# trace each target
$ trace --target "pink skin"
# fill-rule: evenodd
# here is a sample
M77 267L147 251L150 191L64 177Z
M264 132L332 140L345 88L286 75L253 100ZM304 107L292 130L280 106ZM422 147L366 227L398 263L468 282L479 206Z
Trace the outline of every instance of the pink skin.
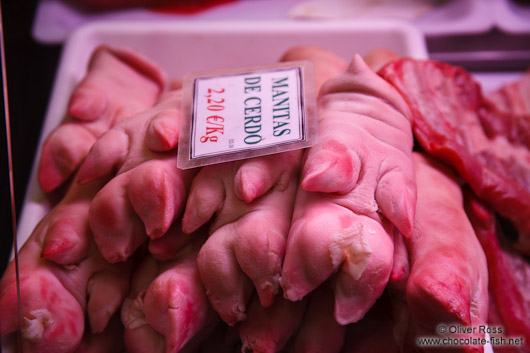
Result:
M165 86L165 80L164 73L153 63L131 50L120 48L113 48L103 45L95 49L90 61L87 74L75 89L71 97L68 109L68 115L65 119L47 138L42 147L38 172L38 180L41 187L45 192L50 192L56 189L74 174L96 140L113 125L126 118L153 106Z
M311 60L314 64L315 74L315 84L318 92L326 80L345 71L349 64L341 57L332 52L319 47L309 46L297 46L290 49L281 57L280 61L284 62L287 61Z
M397 54L387 49L382 48L378 48L371 51L364 55L363 58L368 66L375 72L377 72L388 63L391 61L400 58Z
M394 234L393 238L394 244L394 254L392 271L390 277L389 282L389 286L393 289L401 292L405 292L406 285L410 272L410 265L409 261L408 252L403 235L396 229L394 229Z
M307 304L307 300L296 302L292 302L285 299L278 295L269 307L264 308L256 297L250 303L247 318L240 325L239 330L242 346L241 352L250 352L271 353L280 352L286 345L288 341L294 334L302 321Z
M168 231L163 237L155 239L150 239L148 245L148 250L154 258L160 261L165 261L170 260L175 257L178 252L189 243L193 241L195 237L195 234L187 234L182 231L180 222L177 222L172 225ZM199 232L203 232L203 230L199 230Z
M201 249L197 260L200 273L212 305L225 321L232 325L244 318L245 305L253 291L253 284L257 290L263 305L268 306L279 289L278 276L281 270L281 263L284 252L285 238L288 231L293 200L296 187L296 168L300 151L296 151L260 158L259 162L272 161L276 163L262 164L270 169L275 165L287 166L282 169L284 173L273 188L267 194L248 203L238 198L233 190L232 178L235 170L243 171L252 163L245 162L227 163L203 168L193 181L183 220L184 231L190 232L189 218L203 216L205 222L215 211L217 214L210 227L210 236ZM275 173L266 169L262 169L265 176Z
M134 276L133 289L125 303L122 309L122 319L126 328L125 342L129 352L147 352L146 347L143 341L143 337L151 337L148 348L150 353L163 352L180 352L183 348L191 344L198 345L196 341L204 332L217 323L218 318L209 303L203 286L200 280L196 262L197 252L203 237L199 234L195 234L196 240L181 249L170 261L158 262L148 254Z
M80 169L77 178L81 183L116 175L96 196L90 207L90 225L94 233L95 240L104 258L111 263L127 260L148 238L157 239L164 235L181 214L191 180L196 170L183 171L176 167L177 154L175 150L178 140L178 133L180 117L179 109L181 97L180 91L170 91L161 97L158 103L151 108L116 125L98 140L89 153Z
M326 282L310 294L309 301L303 320L295 336L293 347L289 352L296 353L313 353L326 352L328 353L341 352L346 332L346 327L337 323L334 317L334 296L329 282Z
M457 178L449 167L419 154L414 154L414 160L418 189L417 210L412 237L407 241L411 262L411 272L406 288L407 302L411 315L422 327L433 330L440 324L456 323L473 327L486 324L488 308L488 272L486 258L463 207L463 197ZM468 351L482 351L482 347L468 346Z
M393 227L397 227L405 236L410 236L416 199L416 188L411 157L412 147L412 135L408 109L404 101L394 89L378 76L356 55L346 72L326 82L319 95L319 142L306 152L289 235L281 278L284 296L291 300L299 300L333 275L335 298L335 318L341 324L351 323L361 319L386 287L393 265Z
M153 353L165 351L165 340L164 336L153 329L145 319L145 314L143 310L143 300L146 290L159 273L159 267L157 261L152 257L148 255L142 258L141 262L137 265L131 278L131 282L130 291L124 301L121 308L121 320L125 328L123 337L126 348L131 353Z
M103 183L93 183L85 185L74 183L70 188L62 201L43 218L19 252L20 282L21 287L24 347L24 352L73 352L80 343L85 329L85 311L88 316L91 331L95 333L103 331L112 315L118 310L128 290L132 262L112 266L102 258L95 245L88 224L88 208L91 200ZM18 320L14 263L10 263L0 283L0 311L2 319L0 329L3 335L19 330L20 326ZM50 247L53 251L44 252L44 244L55 244Z
M245 160L203 167L193 181L182 222L183 230L188 233L203 225L215 215L210 228L210 237L200 251L198 261L201 276L212 304L223 320L232 325L245 318L246 304L255 288L263 306L270 306L279 288L279 278L292 211L302 152L299 150ZM291 60L312 60L315 66L318 86L327 78L341 72L345 65L343 60L334 54L325 50L311 47L295 47L284 54L282 61Z

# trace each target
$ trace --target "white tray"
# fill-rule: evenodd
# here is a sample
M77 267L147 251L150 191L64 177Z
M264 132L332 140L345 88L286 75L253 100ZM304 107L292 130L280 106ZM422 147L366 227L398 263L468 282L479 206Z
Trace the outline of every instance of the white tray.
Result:
M505 32L513 34L526 34L530 33L530 5L525 6L518 4L512 0L493 0L493 7L492 11L494 15L494 22L499 29ZM526 49L530 49L530 43L529 43Z
M85 73L87 63L94 48L102 43L133 48L162 66L170 78L178 78L190 71L205 70L229 67L268 64L277 61L284 51L293 46L306 44L315 45L332 50L346 58L352 57L354 53L364 54L372 49L382 47L392 50L400 55L418 58L428 58L423 35L414 27L406 23L387 21L321 23L317 22L267 21L255 22L143 22L103 22L93 23L80 27L66 41L56 76L38 147L39 153L43 140L62 119L65 113L70 93ZM19 244L23 243L31 233L37 223L49 209L44 196L37 183L36 177L37 154L19 220L18 229Z
M384 47L403 55L418 58L427 58L427 53L423 35L414 27L406 23L398 22L378 21L347 23L338 22L330 24L283 21L237 22L122 22L95 22L78 28L65 42L43 126L29 183L19 220L17 236L19 247L25 242L38 222L50 209L36 179L37 163L43 140L60 122L65 114L70 93L86 72L87 63L95 47L102 43L133 48L163 67L170 78L177 78L190 71L204 70L227 67L255 65L276 62L286 49L296 45L315 45L332 50L347 58L356 53L363 54L375 48ZM2 351L8 353L14 352L11 338L2 341Z

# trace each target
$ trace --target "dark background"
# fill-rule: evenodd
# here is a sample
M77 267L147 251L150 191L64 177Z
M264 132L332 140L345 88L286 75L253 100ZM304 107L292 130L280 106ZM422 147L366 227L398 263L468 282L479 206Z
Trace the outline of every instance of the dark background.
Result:
M13 174L17 217L22 205L42 124L47 107L49 97L61 51L61 46L42 45L35 42L32 38L31 32L37 1L31 0L18 1L12 0L2 0L3 23L6 58L13 161ZM5 118L2 118L0 132L0 174L1 196L0 273L3 273L11 252L13 234L8 165Z

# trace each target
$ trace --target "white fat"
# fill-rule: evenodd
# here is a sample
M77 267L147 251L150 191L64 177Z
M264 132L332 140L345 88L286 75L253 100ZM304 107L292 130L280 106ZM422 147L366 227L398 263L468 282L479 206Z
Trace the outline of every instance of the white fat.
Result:
M134 299L126 298L123 303L121 311L121 319L126 329L135 329L140 327L144 325L148 325L147 319L146 319L143 307L143 294Z
M24 317L23 320L22 334L24 339L33 342L37 342L41 339L45 329L53 323L52 314L45 308L39 309L29 312L29 317Z
M335 268L338 268L344 261L347 265L347 272L356 280L360 278L369 262L372 252L372 250L366 238L370 234L366 234L361 223L357 223L351 227L343 230L333 235L331 239L329 247L332 263Z

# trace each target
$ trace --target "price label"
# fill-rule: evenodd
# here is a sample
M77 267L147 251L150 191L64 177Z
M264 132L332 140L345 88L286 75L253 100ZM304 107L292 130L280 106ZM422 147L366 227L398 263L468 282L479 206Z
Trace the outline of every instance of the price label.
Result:
M275 153L312 146L316 135L316 101L312 63L303 61L282 63L273 65L203 73L194 73L187 76L184 81L182 124L180 135L178 167L182 169Z

